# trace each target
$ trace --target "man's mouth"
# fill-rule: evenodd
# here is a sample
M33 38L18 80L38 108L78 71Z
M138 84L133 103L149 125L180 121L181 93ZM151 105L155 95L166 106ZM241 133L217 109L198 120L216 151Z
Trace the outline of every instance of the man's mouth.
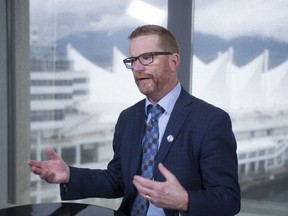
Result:
M151 80L151 78L149 77L139 77L135 79L139 82Z

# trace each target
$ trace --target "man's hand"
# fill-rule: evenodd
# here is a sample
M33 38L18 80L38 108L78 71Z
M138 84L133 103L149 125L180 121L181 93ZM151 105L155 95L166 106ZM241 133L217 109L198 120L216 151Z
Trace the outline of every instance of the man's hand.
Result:
M45 161L28 160L27 163L30 166L33 173L40 176L40 178L48 182L49 183L68 183L69 179L70 173L69 167L67 165L55 151L51 148L49 148L45 149L46 152L51 160Z
M166 182L159 182L155 181L139 176L134 176L133 183L142 196L147 199L156 206L161 208L172 209L180 211L188 211L188 194L186 190L182 186L174 175L160 163L159 166L159 170L166 179Z

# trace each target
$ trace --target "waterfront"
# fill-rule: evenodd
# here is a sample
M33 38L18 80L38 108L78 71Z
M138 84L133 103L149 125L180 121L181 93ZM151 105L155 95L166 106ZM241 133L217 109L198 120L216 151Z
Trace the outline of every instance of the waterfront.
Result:
M242 206L241 211L237 216L287 216L288 214L288 172L286 174L272 180L266 182L260 185L254 186L242 192Z
M288 205L288 173L286 173L286 174L269 181L267 181L263 184L254 186L244 191L242 191L242 198L245 199L253 200L266 201L272 202L287 203Z

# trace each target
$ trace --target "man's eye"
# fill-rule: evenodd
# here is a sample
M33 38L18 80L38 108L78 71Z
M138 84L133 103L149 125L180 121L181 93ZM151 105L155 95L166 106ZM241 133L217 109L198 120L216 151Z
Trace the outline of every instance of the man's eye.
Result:
M151 57L151 55L144 55L140 57L144 60L149 60Z

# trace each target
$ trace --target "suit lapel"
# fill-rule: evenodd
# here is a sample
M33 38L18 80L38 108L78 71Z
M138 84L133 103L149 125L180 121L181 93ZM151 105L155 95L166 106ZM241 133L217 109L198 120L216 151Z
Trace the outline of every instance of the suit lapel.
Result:
M164 162L167 155L170 150L171 147L174 143L177 138L179 133L183 127L184 123L188 116L190 112L188 110L188 105L191 104L191 97L183 88L178 99L175 104L165 131L161 142L160 148L157 154L156 159L156 164ZM159 173L158 166L154 166L154 177L156 178Z
M138 106L135 110L134 115L133 125L131 127L131 136L133 136L133 140L130 147L131 147L131 153L132 151L131 158L131 162L132 172L130 173L134 174L132 175L139 174L139 167L142 157L142 141L146 123L145 118L145 104L143 99L143 103L138 104Z
M130 154L127 154L129 158L129 164L126 164L128 165L131 172L129 172L129 181L127 186L129 191L123 199L123 206L126 206L125 209L131 209L134 199L137 193L137 191L133 185L132 180L134 175L138 174L139 176L140 172L140 165L142 157L142 148L143 130L144 132L146 122L145 121L145 100L142 101L144 102L141 101L137 104L135 106L131 111L133 113L131 116L132 119L128 120L133 123L129 125L127 125L131 131L131 139L127 140L131 140L125 148L127 148L127 152L130 152Z

